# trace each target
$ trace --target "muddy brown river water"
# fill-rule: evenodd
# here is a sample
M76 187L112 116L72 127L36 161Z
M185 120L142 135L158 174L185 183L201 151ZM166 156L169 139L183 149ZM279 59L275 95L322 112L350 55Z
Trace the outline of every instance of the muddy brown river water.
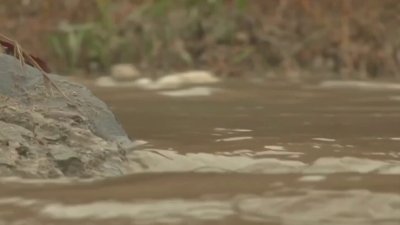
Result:
M338 88L334 89L321 88L315 85L257 84L232 82L213 87L211 96L174 97L162 95L158 92L129 89L104 89L91 87L95 94L109 104L128 133L142 144L128 156L135 162L132 166L134 174L123 177L92 181L63 180L47 181L9 179L0 179L0 224L30 225L65 224L246 224L311 225L315 224L350 225L363 224L400 225L400 91Z

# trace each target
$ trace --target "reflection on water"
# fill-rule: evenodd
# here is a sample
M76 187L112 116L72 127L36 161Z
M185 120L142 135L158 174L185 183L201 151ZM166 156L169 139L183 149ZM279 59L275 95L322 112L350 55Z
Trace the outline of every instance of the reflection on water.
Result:
M0 179L0 224L235 224L400 224L400 125L400 106L393 97L399 95L394 91L381 91L336 89L322 89L314 87L287 87L280 85L247 85L243 84L222 84L212 96L190 94L185 97L183 93L168 95L127 89L123 90L95 89L96 93L110 104L128 132L142 143L130 154L132 175L114 179L83 181L57 180L53 181L19 180L14 178Z

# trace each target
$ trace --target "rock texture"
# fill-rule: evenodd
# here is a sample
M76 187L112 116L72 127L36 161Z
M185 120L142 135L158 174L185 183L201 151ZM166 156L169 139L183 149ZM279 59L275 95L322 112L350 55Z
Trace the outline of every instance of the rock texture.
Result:
M53 81L62 91L67 98L53 89L53 93L49 93L49 89L44 83L40 71L28 66L22 67L15 58L0 54L0 176L18 176L47 178L65 176L87 177L102 176L113 176L122 175L128 172L128 162L125 156L125 152L131 149L132 143L112 113L103 102L91 94L89 90L80 85L72 83L60 76L50 75Z

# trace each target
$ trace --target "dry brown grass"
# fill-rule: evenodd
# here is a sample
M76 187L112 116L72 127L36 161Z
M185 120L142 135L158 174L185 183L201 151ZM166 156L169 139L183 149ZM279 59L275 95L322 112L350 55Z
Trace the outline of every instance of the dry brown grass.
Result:
M5 35L0 33L0 49L2 50L0 53L4 53L9 54L19 60L20 64L21 73L26 73L25 69L25 64L28 64L39 70L41 72L44 82L44 84L52 95L52 89L54 89L60 93L63 97L68 98L64 93L51 79L48 74L46 70L47 66L41 65L42 61L37 60L41 60L33 56L22 48L20 44L16 41L10 38Z

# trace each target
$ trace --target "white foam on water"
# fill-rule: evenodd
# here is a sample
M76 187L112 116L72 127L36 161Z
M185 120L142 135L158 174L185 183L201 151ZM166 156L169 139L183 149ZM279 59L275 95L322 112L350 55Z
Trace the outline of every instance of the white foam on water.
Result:
M180 153L174 150L150 149L148 148L140 150L131 151L128 156L131 160L130 168L130 172L134 174L152 172L218 172L222 173L227 172L265 174L284 174L288 173L305 174L329 174L349 172L360 173L393 174L400 174L400 160L375 160L366 158L348 157L322 157L308 164L297 159L305 153L301 152L280 151L255 151L248 149L241 149L227 152L207 153ZM82 182L91 182L102 178L85 179L71 178L45 179L30 179L15 177L1 177L0 184L15 183L38 185L43 185L51 183L56 184L62 184ZM274 157L285 156L287 159L275 158Z
M295 152L280 150L276 151L272 150L260 151L255 151L247 149L238 149L240 150L236 150L229 152L217 152L216 154L220 155L237 156L257 157L261 156L270 155L278 155L293 156L302 155L305 153L301 152Z
M248 129L234 128L236 129L232 129L232 131L239 132L251 132L254 130Z
M216 142L227 142L236 141L249 140L254 138L251 136L240 136L238 137L231 137L227 138L217 139Z
M302 155L305 153L301 152L284 151L282 151L269 150L267 151L263 151L257 152L256 156L269 155Z
M238 149L240 150L235 150L231 152L221 152L221 154L227 154L229 153L231 155L241 155L246 154L247 156L247 154L251 155L255 152L253 150L247 149Z
M303 176L298 179L299 181L306 182L316 182L324 180L328 177L320 175L319 175L305 175L307 176Z
M400 96L392 96L388 97L388 99L396 101L400 101Z
M134 151L129 156L132 160L131 169L133 173L152 172L200 172L204 171L250 173L263 173L267 174L284 173L328 174L346 172L388 174L400 174L400 161L396 160L375 160L363 158L349 157L322 157L310 163L305 163L301 161L293 159L289 160L270 157L271 152L266 151L262 152L245 149L239 150L232 152L221 152L217 154L205 153L190 153L182 154L171 150L149 149L145 149ZM287 154L296 155L302 154L301 152L290 152ZM263 154L269 157L262 157Z
M129 202L107 201L100 201L77 204L67 204L60 202L43 202L39 200L10 198L0 199L5 204L16 205L30 208L38 213L40 217L78 222L83 219L97 220L125 218L136 224L175 224L204 223L223 220L234 216L244 221L263 222L278 222L285 225L305 225L322 224L333 225L339 224L343 225L396 224L400 219L400 195L391 193L379 193L363 190L334 191L302 190L301 194L283 196L279 195L239 194L225 198L164 199L158 200L137 200ZM22 203L27 201L29 204Z
M356 89L377 90L400 90L400 84L396 83L382 82L378 82L358 81L325 81L318 85L322 88L347 88Z
M134 151L130 156L133 162L131 165L133 173L150 172L174 172L195 171L200 172L206 169L207 172L211 171L218 172L253 172L257 171L260 172L264 171L275 172L295 172L305 166L305 164L299 161L287 160L283 160L272 158L253 158L257 152L246 151L232 156L221 153L220 154L200 153L193 153L181 154L175 151L152 149Z
M136 224L155 224L159 223L170 224L206 223L230 218L234 216L246 221L257 221L266 223L272 221L287 225L342 224L348 225L381 224L396 224L400 219L400 195L392 193L381 193L362 190L330 191L306 190L300 190L301 194L284 196L268 192L264 195L237 194L233 196L221 198L215 197L211 198L173 199L155 199L127 201L123 202L113 201L104 201L84 202L80 204L66 204L61 200L53 201L15 197L0 198L0 208L13 209L10 205L19 207L28 208L41 218L46 217L54 219L71 220L77 221L83 219L97 220L126 218ZM310 163L306 163L295 160L285 160L274 158L260 158L260 152L244 149L234 151L233 155L204 153L189 153L183 154L172 150L146 149L133 151L129 157L133 160L132 167L132 173L165 172L226 172L270 174L304 174L297 181L304 182L318 182L325 179L327 174L342 172L389 174L400 175L400 161L388 160L375 160L350 157L322 157ZM14 181L8 177L9 182Z
M231 129L226 128L222 128L218 127L213 129L215 130L213 131L227 131Z
M36 200L30 199L26 199L18 197L11 197L9 198L4 198L0 199L0 205L8 205L25 206L31 206L36 204L39 202Z
M264 148L276 151L281 151L285 150L284 146L269 145L265 145L267 146L264 146Z
M380 160L364 159L352 157L339 157L341 158L333 157L323 157L318 159L312 164L303 170L303 172L308 173L330 173L347 172L364 173L368 173L375 172L381 174L392 174L389 172L395 168L400 168L400 161L395 161L385 160L387 161Z
M170 200L158 200L133 203L103 202L98 202L89 204L75 205L51 204L44 207L41 211L44 214L59 219L84 219L88 218L107 219L125 217L134 219L137 223L166 223L170 224L181 223L186 221L201 220L218 220L235 214L227 201L207 200L203 201L199 200L191 200L172 199Z
M218 89L207 87L193 87L191 88L183 89L179 90L167 91L157 92L161 95L167 96L170 97L193 97L210 96L215 93Z
M363 155L367 155L378 156L385 156L389 153L381 152L368 152L370 153L366 152L368 153L363 153Z
M213 129L215 130L213 131L222 132L251 132L254 131L250 129L236 128L224 128L218 127Z
M312 138L312 140L326 142L335 142L336 140L337 139L328 138L324 138L318 137L316 138Z

